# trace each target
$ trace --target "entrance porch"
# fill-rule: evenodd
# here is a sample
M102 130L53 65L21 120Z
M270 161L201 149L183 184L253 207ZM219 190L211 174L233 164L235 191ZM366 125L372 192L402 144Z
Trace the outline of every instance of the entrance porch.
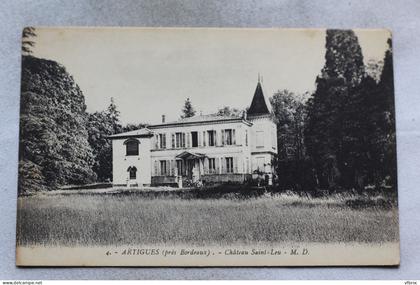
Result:
M207 157L203 154L199 153L195 153L187 151L185 151L176 156L177 160L177 171L178 176L183 176L195 183L201 180L202 175L204 175L204 159ZM181 168L185 166L185 170Z

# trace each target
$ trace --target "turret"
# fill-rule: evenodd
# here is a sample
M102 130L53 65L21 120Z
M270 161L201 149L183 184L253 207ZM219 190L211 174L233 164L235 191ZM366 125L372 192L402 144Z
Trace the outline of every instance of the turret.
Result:
M257 85L250 107L247 112L248 117L253 116L270 115L271 107L270 103L266 101L263 91L261 83L259 77Z

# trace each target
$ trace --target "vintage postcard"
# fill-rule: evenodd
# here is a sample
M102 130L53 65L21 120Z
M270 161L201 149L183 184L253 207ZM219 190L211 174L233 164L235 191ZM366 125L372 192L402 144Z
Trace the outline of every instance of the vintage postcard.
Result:
M391 33L387 30L169 28L55 28L29 27L23 29L16 265L21 266L338 266L384 265L395 266L399 264L399 239L395 118Z

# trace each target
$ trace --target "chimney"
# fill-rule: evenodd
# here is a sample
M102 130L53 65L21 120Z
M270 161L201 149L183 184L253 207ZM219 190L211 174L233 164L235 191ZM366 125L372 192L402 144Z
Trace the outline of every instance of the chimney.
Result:
M162 123L165 123L165 115L162 115Z

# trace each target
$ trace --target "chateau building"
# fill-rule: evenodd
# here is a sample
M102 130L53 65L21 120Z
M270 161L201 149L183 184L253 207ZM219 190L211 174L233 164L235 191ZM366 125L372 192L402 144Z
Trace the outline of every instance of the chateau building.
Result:
M112 135L113 163L113 185L181 185L187 182L207 183L241 183L254 178L264 178L270 184L275 171L272 165L273 156L277 153L277 131L270 112L271 108L270 103L265 99L260 81L258 82L249 110L240 116L202 115L186 118L171 122L166 122L163 115L161 123L133 131Z

